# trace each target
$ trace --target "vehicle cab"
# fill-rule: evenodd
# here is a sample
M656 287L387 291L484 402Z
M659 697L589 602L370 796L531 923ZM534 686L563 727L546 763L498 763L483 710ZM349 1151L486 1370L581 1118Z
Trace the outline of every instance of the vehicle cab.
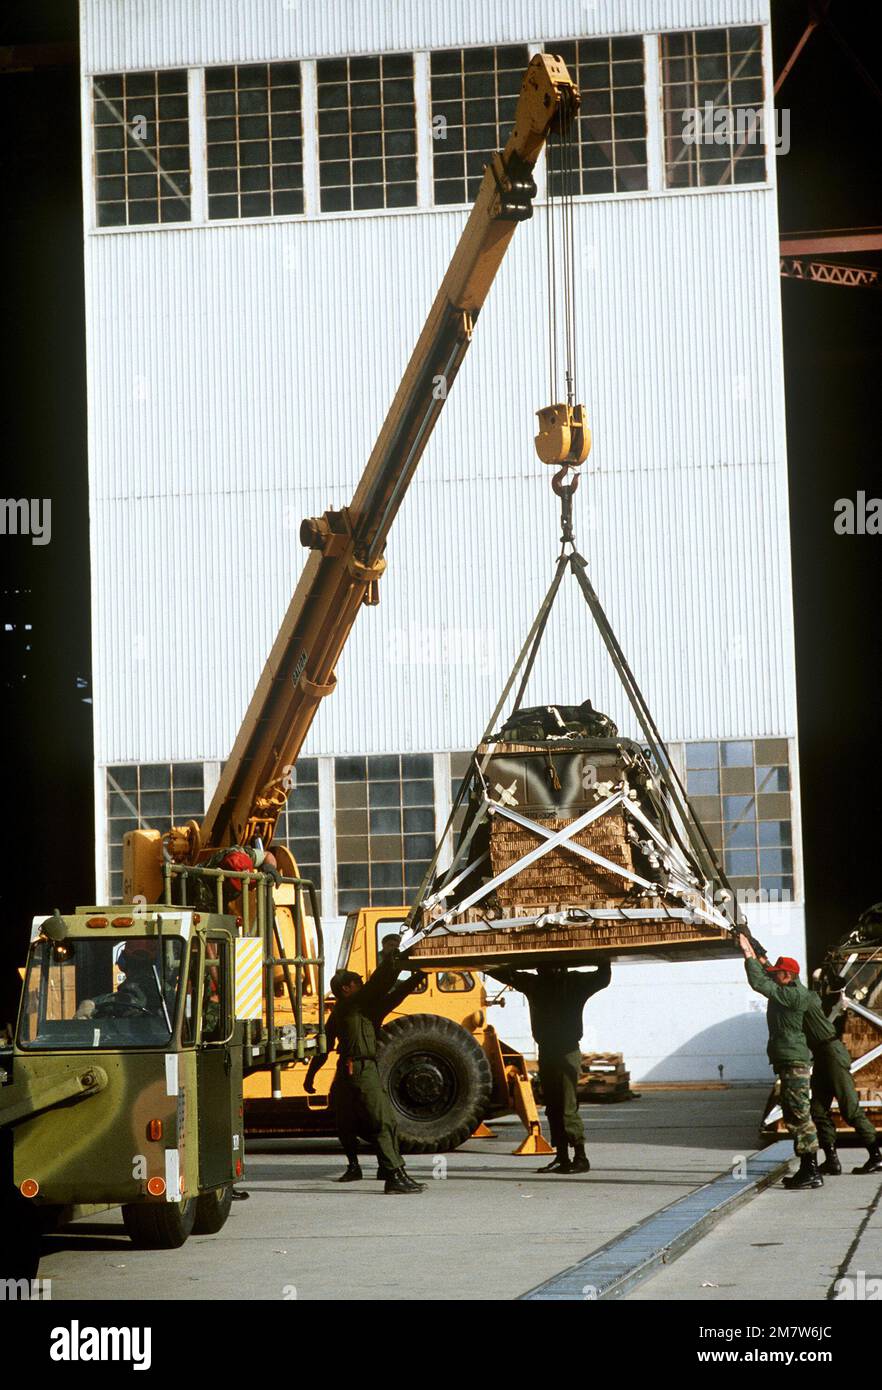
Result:
M393 1019L406 1014L429 1013L449 1018L471 1031L482 1028L486 1020L487 994L481 978L475 971L460 969L444 969L424 972L425 980L395 1008L389 1017ZM405 924L409 909L403 908L363 908L347 915L336 968L352 970L367 979L377 967L384 940L388 937L398 938Z
M232 1182L243 1170L243 1135L241 1093L243 1028L234 1013L234 946L238 929L236 918L166 906L78 908L74 913L34 919L11 1065L11 1082L2 1091L0 1122L13 1130L13 1183L25 1198L39 1205L181 1204Z

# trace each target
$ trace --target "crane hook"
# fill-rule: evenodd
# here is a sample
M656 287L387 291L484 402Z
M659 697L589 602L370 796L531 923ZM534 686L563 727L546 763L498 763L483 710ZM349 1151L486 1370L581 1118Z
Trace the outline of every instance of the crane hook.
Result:
M570 465L565 465L552 476L552 488L561 501L561 544L574 543L572 524L572 502L573 496L579 485L580 477L579 473L572 471L572 479L567 483L567 476L571 471Z

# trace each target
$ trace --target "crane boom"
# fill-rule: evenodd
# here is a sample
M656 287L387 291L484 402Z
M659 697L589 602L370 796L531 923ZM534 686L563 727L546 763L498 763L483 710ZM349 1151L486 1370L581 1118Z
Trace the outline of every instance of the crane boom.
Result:
M519 221L530 217L536 189L532 171L554 124L578 108L579 93L562 60L550 54L537 54L527 68L517 106L514 128L503 150L494 154L485 170L477 198L349 507L303 521L300 538L310 553L194 845L176 844L187 856L260 837L269 845L291 784L290 773L322 699L336 688L335 668L361 605L377 603L377 583L385 568L383 553L390 529L470 343L472 329Z

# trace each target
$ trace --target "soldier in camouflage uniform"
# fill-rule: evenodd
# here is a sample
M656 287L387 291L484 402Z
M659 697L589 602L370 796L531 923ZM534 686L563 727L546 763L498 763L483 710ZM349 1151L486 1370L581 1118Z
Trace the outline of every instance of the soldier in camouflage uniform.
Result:
M783 1185L796 1190L821 1187L824 1183L817 1166L818 1139L811 1113L811 1055L803 1027L806 1011L811 1007L812 993L799 982L799 964L791 958L782 957L772 966L762 964L745 936L739 936L739 944L744 955L748 982L754 990L764 995L769 1001L767 1016L769 1035L767 1054L778 1079L784 1123L794 1140L795 1153L800 1159L800 1167L796 1174L784 1178Z
M822 1174L839 1175L842 1171L836 1148L836 1131L832 1116L832 1102L835 1096L842 1117L867 1147L869 1156L865 1164L852 1170L856 1173L882 1173L882 1153L874 1126L862 1109L851 1071L851 1057L839 1037L833 1021L825 1014L820 996L811 990L811 999L804 1016L803 1025L807 1040L813 1055L813 1068L811 1086L811 1113L825 1157L820 1169Z
M339 1181L346 1182L360 1180L363 1176L358 1159L357 1143L359 1135L371 1142L379 1163L378 1176L385 1178L385 1193L400 1195L421 1192L425 1188L407 1175L399 1148L394 1115L377 1069L377 1036L385 1016L425 977L417 970L406 980L397 984L403 960L392 939L383 943L382 959L366 984L354 971L338 971L330 985L337 1002L325 1024L328 1050L336 1046L339 1054L336 1074L331 1090L338 1132L349 1165ZM314 1092L314 1077L327 1058L327 1053L312 1058L303 1087L307 1095Z

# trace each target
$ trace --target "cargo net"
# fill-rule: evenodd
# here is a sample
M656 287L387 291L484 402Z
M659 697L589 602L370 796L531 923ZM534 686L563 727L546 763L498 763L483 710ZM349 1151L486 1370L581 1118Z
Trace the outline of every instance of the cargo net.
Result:
M729 942L731 924L716 904L715 884L707 880L690 847L690 838L658 775L649 749L619 735L614 724L587 703L579 707L550 707L521 711L492 739L477 747L457 801L467 809L450 867L432 880L413 919L413 939L419 957L451 956L465 950L478 956L527 951L632 952L639 948L665 949L678 943Z
M579 482L565 465L551 482L561 505L561 548L551 583L470 764L401 940L413 959L485 962L535 951L541 958L642 953L662 957L730 955L740 918L733 895L587 573L587 563L576 549L572 526L572 499ZM523 699L556 597L568 572L578 585L643 734L643 744L620 736L615 723L586 700L578 706L523 707ZM462 807L466 813L449 868L436 873L450 831ZM511 711L496 733L504 709Z

